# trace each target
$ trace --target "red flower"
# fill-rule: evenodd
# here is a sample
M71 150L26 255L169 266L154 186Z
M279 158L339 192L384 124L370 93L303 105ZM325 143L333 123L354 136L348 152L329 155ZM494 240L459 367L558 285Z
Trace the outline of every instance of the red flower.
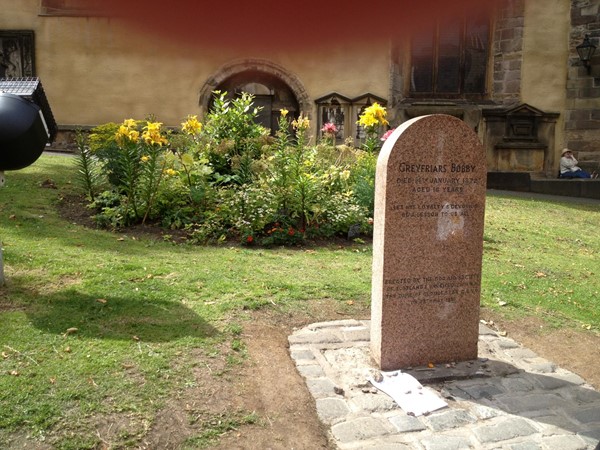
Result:
M328 134L335 135L338 131L338 130L335 124L330 122L324 124L321 130L323 133Z
M253 238L250 234L246 239L247 244L248 243L252 243L254 239Z
M295 233L295 231L291 226L288 231L288 235L293 236Z

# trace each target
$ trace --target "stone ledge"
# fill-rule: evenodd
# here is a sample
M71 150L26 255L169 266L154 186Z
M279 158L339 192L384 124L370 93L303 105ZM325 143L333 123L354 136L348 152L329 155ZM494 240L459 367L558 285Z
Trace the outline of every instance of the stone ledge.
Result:
M521 192L530 192L540 194L573 197L600 199L600 179L570 179L548 178L539 178L530 173L522 172L488 172L487 177L487 188L492 189L505 190Z

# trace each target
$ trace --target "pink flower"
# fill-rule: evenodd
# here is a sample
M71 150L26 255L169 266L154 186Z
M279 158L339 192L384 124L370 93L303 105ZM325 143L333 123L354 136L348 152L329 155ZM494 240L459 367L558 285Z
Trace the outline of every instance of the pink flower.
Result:
M335 124L330 122L327 123L322 126L321 131L321 132L334 135L338 132L338 130Z
M392 128L383 134L381 138L381 141L386 141L389 137L395 130L395 128Z

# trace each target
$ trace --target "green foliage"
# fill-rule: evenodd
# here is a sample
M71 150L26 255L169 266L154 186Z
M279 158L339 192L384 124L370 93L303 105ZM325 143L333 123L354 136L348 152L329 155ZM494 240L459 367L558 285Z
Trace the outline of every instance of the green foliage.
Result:
M166 166L166 160L163 156L163 147L158 145L150 145L145 148L145 155L142 156L142 163L139 188L141 201L144 206L144 211L142 223L145 223L150 214L160 186Z
M357 204L366 209L367 213L370 217L374 217L375 183L375 176L377 160L377 155L368 151L359 155L352 169L352 175L350 181L352 192Z
M77 180L82 190L88 199L93 202L102 181L102 176L100 164L98 160L89 147L87 134L85 134L80 130L76 130L75 138L78 151L76 156Z
M103 162L112 185L111 193L99 196L92 204L97 210L96 219L100 225L115 228L152 220L172 229L186 229L193 243L219 243L233 238L247 245L299 245L308 237L325 237L348 234L350 227L369 234L368 216L372 215L373 191L364 187L374 186L374 172L369 165L375 157L348 145L336 146L330 138L315 145L309 145L310 120L302 114L290 122L286 111L281 114L275 139L268 137L264 128L255 123L260 109L253 107L253 96L245 93L232 99L224 92L215 92L214 104L203 125L193 116L189 116L179 129L162 136L158 122L126 120L120 125L110 124L100 127L92 134L93 150Z
M94 129L91 135L90 140L94 154L104 163L104 167L108 173L108 179L114 192L119 194L120 202L110 208L102 208L98 217L100 224L121 224L127 226L140 221L144 223L151 215L155 200L159 190L167 162L163 145L167 143L167 139L161 133L161 123L148 120L144 123L129 118L119 126L109 124Z
M357 224L361 230L368 231L367 212L353 201L349 182L355 161L362 152L347 146L334 146L330 140L326 140L315 146L307 146L305 133L308 126L306 119L300 118L293 122L295 137L289 134L289 123L286 116L281 116L279 122L279 129L276 142L271 146L268 168L262 175L261 182L264 190L271 193L277 213L273 220L274 225L267 230L267 236L261 242L266 245L281 244L298 244L306 237L345 235L351 226Z
M119 164L119 149L115 137L119 128L118 124L110 122L96 127L91 131L88 138L89 142L90 153L98 158L98 160L102 163L103 169L111 185L119 185L120 181L123 177Z
M132 209L127 208L127 200L124 196L113 190L103 192L96 196L95 200L89 204L89 208L97 212L93 217L99 227L116 230L127 226L135 221L135 217Z
M215 91L211 110L207 115L203 131L203 136L207 151L207 155L218 181L225 183L232 183L243 184L249 182L252 178L248 162L260 158L262 145L266 140L267 130L255 122L261 108L253 107L253 95L244 92L239 96L232 99L228 98L227 92Z

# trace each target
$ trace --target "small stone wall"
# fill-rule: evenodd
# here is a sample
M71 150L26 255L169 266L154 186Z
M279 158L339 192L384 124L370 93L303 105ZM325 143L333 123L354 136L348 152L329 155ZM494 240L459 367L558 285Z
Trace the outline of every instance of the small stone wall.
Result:
M533 177L529 173L509 172L488 172L487 177L487 189L492 189L534 193L561 196L600 199L600 179L595 180L585 179L560 179L556 177L551 178Z

